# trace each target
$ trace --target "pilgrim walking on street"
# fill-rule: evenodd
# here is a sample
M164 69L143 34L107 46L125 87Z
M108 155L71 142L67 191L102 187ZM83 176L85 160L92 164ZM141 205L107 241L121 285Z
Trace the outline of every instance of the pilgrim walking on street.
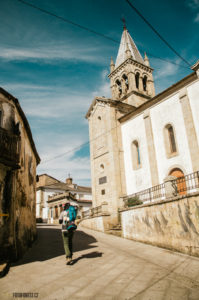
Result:
M74 231L75 231L77 227L75 223L76 215L76 210L74 206L70 205L70 203L68 202L64 204L64 209L61 213L59 219L59 223L62 224L62 235L63 241L66 257L66 261L68 264L72 260L73 252L73 239Z

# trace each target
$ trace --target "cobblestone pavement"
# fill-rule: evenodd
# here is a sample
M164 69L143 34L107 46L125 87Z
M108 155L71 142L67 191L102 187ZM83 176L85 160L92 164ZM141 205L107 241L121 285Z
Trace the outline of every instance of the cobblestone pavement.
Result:
M66 265L60 230L58 226L42 225L38 225L38 239L33 246L18 263L12 265L9 272L6 277L0 279L0 300L15 299L24 299L29 298L43 300L55 300L70 299L74 300L87 299L100 299L104 300L115 299L134 299L151 300L168 299L170 300L199 299L199 259L163 249L90 230L79 227L75 234L74 243L74 259L71 265ZM34 293L32 294L14 294L12 293ZM23 298L16 297L14 296L23 296Z

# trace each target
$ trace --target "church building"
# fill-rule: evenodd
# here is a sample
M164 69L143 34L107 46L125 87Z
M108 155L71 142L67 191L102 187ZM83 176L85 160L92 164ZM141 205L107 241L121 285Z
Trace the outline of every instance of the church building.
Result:
M109 79L112 93L112 98L96 97L93 101L86 115L89 123L92 190L93 207L100 206L103 202L107 202L108 211L111 215L111 223L117 223L118 213L118 208L123 206L123 197L127 196L163 183L165 178L169 176L181 177L199 170L199 60L192 68L193 72L157 95L155 93L153 74L147 55L143 58L125 26L124 28L117 57L115 62L111 59Z

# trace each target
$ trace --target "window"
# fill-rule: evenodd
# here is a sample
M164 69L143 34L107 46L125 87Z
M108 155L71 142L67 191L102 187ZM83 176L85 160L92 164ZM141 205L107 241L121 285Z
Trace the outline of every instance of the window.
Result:
M143 90L146 91L147 89L147 78L146 74L143 78Z
M103 172L104 170L104 165L102 164L100 164L100 171Z
M118 87L119 95L119 97L122 93L122 88L121 83L117 78L116 83Z
M102 191L101 189L101 194L104 195L105 195L105 189L103 189Z
M126 86L125 93L129 88L128 78L126 74L125 75L124 73L122 77L125 83L125 88Z
M177 147L175 135L174 129L172 125L171 124L167 124L165 127L164 131L165 141L166 153L168 158L169 158L177 154Z
M176 146L174 134L173 128L174 127L170 126L169 125L168 130L170 145L171 153L176 152Z
M133 169L137 169L141 167L140 149L139 144L136 140L132 142L132 157L133 165Z
M139 89L139 80L140 74L137 72L135 75L136 88Z

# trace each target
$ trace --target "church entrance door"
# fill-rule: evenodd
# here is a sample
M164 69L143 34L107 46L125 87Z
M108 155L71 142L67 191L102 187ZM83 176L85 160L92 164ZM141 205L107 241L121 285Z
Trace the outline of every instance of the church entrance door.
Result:
M169 175L177 177L177 186L178 194L183 195L185 195L187 190L186 185L185 178L184 174L182 170L178 168L176 168L172 170Z

